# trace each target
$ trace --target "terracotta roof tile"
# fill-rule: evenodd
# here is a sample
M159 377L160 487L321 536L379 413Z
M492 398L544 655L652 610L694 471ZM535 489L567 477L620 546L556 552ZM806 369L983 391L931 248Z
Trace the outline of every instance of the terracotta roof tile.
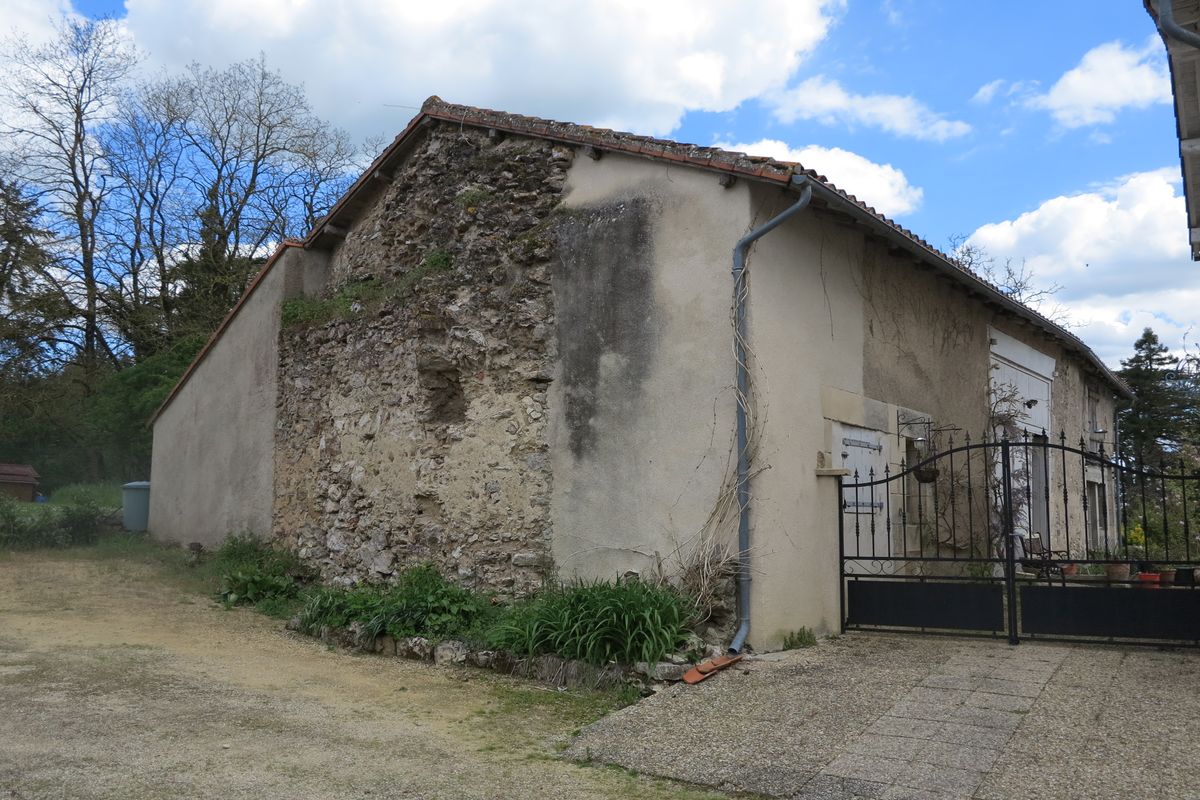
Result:
M345 214L355 214L354 201L380 168L399 152L422 125L434 120L525 135L682 164L788 186L798 175L808 179L827 201L837 201L846 212L871 221L877 228L898 238L898 243L1016 314L1030 320L1071 349L1078 351L1119 390L1128 394L1128 387L1077 337L1043 315L1003 293L998 286L966 268L945 253L863 201L836 186L823 175L798 163L694 144L456 104L432 95L405 128L362 174L302 242L305 248L313 247L326 227ZM211 338L154 417L169 404L282 251L281 246ZM296 246L296 242L286 242L284 246Z
M798 163L710 147L661 139L629 133L449 103L434 95L423 104L420 116L547 138L679 163L683 163L783 184L789 183L794 176L804 176L843 201L853 210L892 230L923 255L930 257L945 269L997 294L1022 315L1034 321L1052 335L1083 354L1100 371L1119 388L1127 392L1129 388L1080 339L1037 311L1004 294L999 287L965 267L921 237L882 214L866 202L838 187L823 175Z

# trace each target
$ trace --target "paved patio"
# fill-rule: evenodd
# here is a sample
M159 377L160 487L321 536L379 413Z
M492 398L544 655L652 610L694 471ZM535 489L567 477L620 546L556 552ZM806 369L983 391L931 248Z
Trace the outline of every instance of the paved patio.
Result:
M999 641L855 633L810 649L759 659L694 687L678 686L586 728L568 754L719 788L806 800L849 798L1123 798L1138 796L1200 797L1200 651L1026 643L1013 648Z

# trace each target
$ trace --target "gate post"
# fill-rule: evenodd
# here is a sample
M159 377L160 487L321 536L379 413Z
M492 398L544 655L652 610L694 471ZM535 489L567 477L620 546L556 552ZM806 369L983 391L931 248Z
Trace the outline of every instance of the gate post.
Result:
M1006 432L1001 441L1003 497L1002 528L1005 547L1005 580L1007 600L1008 640L1010 645L1018 645L1017 623L1015 573L1016 569L1014 540L1015 532L1012 499L1012 485L1010 441Z
M839 475L835 478L837 483L836 496L836 504L838 519L838 554L839 612L839 623L840 633L845 634L847 625L846 592L845 557L845 518L843 480L843 476Z

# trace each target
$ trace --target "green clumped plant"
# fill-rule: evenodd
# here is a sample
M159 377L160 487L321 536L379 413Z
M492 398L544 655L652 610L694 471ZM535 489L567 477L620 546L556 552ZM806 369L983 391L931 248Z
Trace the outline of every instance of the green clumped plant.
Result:
M230 535L213 556L213 568L221 577L217 595L227 606L272 603L273 607L279 606L279 601L291 600L299 596L304 585L314 577L312 571L292 552L262 540L250 533ZM276 608L275 615L283 612Z
M807 627L802 627L797 630L787 633L784 638L782 648L784 650L790 650L811 647L817 645L817 638L813 631Z
M94 543L111 518L114 509L101 505L81 490L76 496L57 503L33 503L21 502L6 496L0 496L0 549L22 549L57 548Z
M413 636L437 639L465 636L478 629L482 620L490 615L491 605L488 597L455 584L444 577L432 565L421 565L404 571L396 583L386 587L361 587L345 589L326 587L311 592L300 615L300 628L311 635L325 626L340 628L357 621L362 627L363 637L369 640L384 634L399 638Z
M491 640L495 646L531 657L542 654L555 654L565 658L582 660L598 666L610 663L658 662L668 653L685 646L689 632L687 625L694 613L694 605L677 591L637 580L581 583L547 589L537 597L510 607L490 630Z
M224 576L219 594L223 602L228 605L259 604L269 600L294 597L299 594L300 586L290 577L272 574L255 569L230 573Z

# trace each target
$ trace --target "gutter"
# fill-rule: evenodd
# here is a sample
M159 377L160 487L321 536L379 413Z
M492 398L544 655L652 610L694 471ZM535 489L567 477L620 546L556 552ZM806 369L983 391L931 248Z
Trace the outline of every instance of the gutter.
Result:
M1157 0L1155 4L1158 14L1159 28L1164 37L1169 37L1194 48L1200 49L1200 34L1182 27L1174 19L1174 0Z
M734 345L736 365L737 406L736 410L737 462L736 488L739 513L738 535L739 561L737 579L739 625L729 647L729 652L735 654L743 649L750 627L750 548L749 525L750 515L748 438L747 425L749 394L749 377L746 348L747 327L746 314L746 256L753 243L807 207L813 195L812 183L804 176L793 176L789 185L802 188L801 195L797 202L761 226L749 232L738 241L733 250L733 299L735 326Z

